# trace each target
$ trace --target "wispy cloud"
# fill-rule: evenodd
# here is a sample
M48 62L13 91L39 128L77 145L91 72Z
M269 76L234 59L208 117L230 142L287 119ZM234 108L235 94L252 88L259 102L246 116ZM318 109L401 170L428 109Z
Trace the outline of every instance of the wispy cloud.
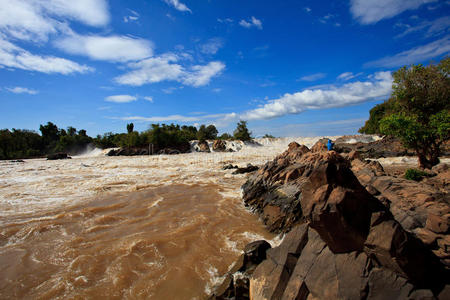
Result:
M10 92L17 94L26 94L35 95L39 93L37 90L35 90L23 87L18 87L19 86L15 87L6 87L5 89Z
M117 103L127 103L135 101L139 100L138 99L136 96L126 95L113 95L105 98L105 101Z
M129 9L128 10L130 13L130 15L122 17L125 23L131 22L135 22L139 20L140 16L136 11Z
M64 75L76 73L86 73L94 71L94 69L88 66L79 64L73 61L67 59L51 56L47 56L35 55L26 50L14 45L6 40L2 40L0 36L0 65L7 67L50 74L55 73L63 74Z
M310 75L304 76L298 79L298 81L306 81L310 82L318 80L326 77L326 74L324 73L315 73Z
M418 32L424 31L426 37L436 36L441 34L445 34L450 32L450 16L446 16L430 21L423 21L416 25L412 26L408 24L398 23L397 22L396 27L404 28L404 31L396 36L396 38L400 38L413 33Z
M364 64L365 67L382 67L391 68L415 63L422 62L450 53L450 35L443 38L432 42L428 44L416 47L406 51L401 52L392 56L387 56L383 58L373 61Z
M167 4L175 8L176 10L184 12L188 12L192 13L192 11L183 3L182 3L178 0L164 0Z
M355 74L351 72L345 72L341 74L337 77L337 79L347 81L359 76L363 74L361 73L359 73Z
M260 30L264 29L263 28L261 20L258 19L253 16L247 21L245 20L241 20L239 23L240 26L247 28L256 28Z
M401 0L382 0L380 3L380 0L350 0L350 10L354 18L362 24L371 24L376 23L381 20L391 18L407 10L412 10L416 9L422 5L428 3L436 2L438 0L407 0L409 1Z
M318 109L347 106L367 101L382 99L389 96L391 92L392 78L390 72L379 72L364 82L359 81L345 84L341 86L330 87L327 89L308 89L292 94L288 93L277 99L271 100L262 107L249 111L241 115L242 119L250 120L269 119L279 117L290 114L297 114L309 109Z
M222 48L224 44L224 40L221 38L215 37L217 38L212 38L210 39L204 44L200 46L200 51L205 54L216 54L220 48Z
M149 102L153 103L154 102L153 97L149 96L144 96L143 99Z

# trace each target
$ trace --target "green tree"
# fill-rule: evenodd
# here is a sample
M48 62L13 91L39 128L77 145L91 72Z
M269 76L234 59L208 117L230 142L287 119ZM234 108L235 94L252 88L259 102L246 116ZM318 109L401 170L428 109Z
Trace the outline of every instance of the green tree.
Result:
M237 125L236 130L233 132L234 136L235 139L243 141L247 141L251 140L251 131L250 133L247 127L247 122L242 120L237 123Z
M366 134L381 134L380 127L380 122L384 117L393 112L394 108L393 99L386 100L382 103L377 105L370 110L370 115L369 119L365 123L365 125L358 130L359 133Z
M127 132L130 133L132 133L134 130L134 125L133 123L129 123L128 125L127 123L126 129L127 127Z
M206 131L207 139L216 139L217 137L218 131L214 125L209 125L206 127Z
M437 65L430 64L429 66L418 65L414 65L408 68L404 67L393 73L394 80L391 101L394 101L394 112L389 115L384 117L380 122L380 129L381 133L398 137L406 147L414 149L418 157L419 166L422 168L430 168L439 163L440 147L443 142L449 139L450 129L450 58L446 58Z

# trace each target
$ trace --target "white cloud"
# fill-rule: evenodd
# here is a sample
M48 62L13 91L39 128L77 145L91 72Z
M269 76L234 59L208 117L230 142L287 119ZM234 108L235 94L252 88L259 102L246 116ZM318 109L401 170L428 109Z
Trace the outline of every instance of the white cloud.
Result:
M239 24L240 25L243 27L248 28L250 28L254 27L260 30L264 29L263 28L262 25L262 22L253 16L252 16L250 20L249 21L243 20L240 21Z
M106 0L79 0L75 1L57 0L47 0L43 1L37 0L17 0L13 1L5 0L0 0L0 31L7 36L17 39L36 41L47 41L50 34L54 34L66 27L65 20L75 20L90 26L103 26L108 24L110 17L108 11L108 6Z
M133 70L125 74L115 78L116 82L123 85L140 86L146 84L164 81L176 81L188 85L196 87L208 84L213 76L217 76L226 66L220 62L211 62L208 64L203 66L197 65L190 68L190 70L186 70L182 65L178 64L179 57L173 54L166 54L161 56L149 58L138 62L129 63L127 66Z
M345 106L373 100L378 100L389 96L391 92L392 78L390 72L378 72L368 80L364 82L359 81L345 84L338 87L331 87L327 89L308 89L292 94L288 93L277 99L271 100L262 107L249 111L241 115L241 119L250 120L267 119L279 117L290 114L297 114L310 109L319 109Z
M358 76L362 73L354 74L351 72L345 72L341 74L336 78L342 80L347 81L356 77L357 76Z
M225 65L221 62L215 61L203 66L197 65L192 67L192 71L184 73L184 78L182 78L182 82L187 85L197 87L205 85L209 83L211 79L219 74L225 69Z
M219 49L223 47L224 43L223 39L219 38L211 38L204 44L200 46L200 51L205 54L215 54L217 53Z
M318 80L323 78L327 76L326 75L325 73L317 73L313 74L301 77L299 80L300 81L306 81L310 82Z
M164 0L168 5L172 6L177 10L184 12L188 12L192 13L192 12L186 5L182 3L178 0Z
M153 97L148 96L144 96L143 99L152 103L154 102Z
M38 91L36 90L30 89L23 87L17 87L19 86L11 88L6 87L5 89L9 91L10 92L17 94L27 94L34 95L38 94Z
M428 37L443 34L450 32L450 16L446 16L430 21L424 21L418 24L419 25L412 26L408 24L404 24L400 23L396 24L397 27L401 27L406 28L404 32L395 37L400 38L412 33L421 31L426 29L425 36Z
M123 36L99 36L93 35L83 36L72 33L71 35L56 41L55 46L68 53L87 56L94 60L101 60L117 62L124 62L132 60L138 60L153 56L153 45L150 41L142 39Z
M138 20L140 16L136 11L129 9L128 10L131 14L127 16L124 16L123 19L125 23L132 22L134 22Z
M304 10L309 13L310 11L311 13L312 9L308 7L304 7Z
M177 114L165 116L154 116L150 117L138 116L116 117L112 118L126 121L155 122L153 123L164 122L178 122L182 123L193 122L201 122L212 123L218 126L227 124L232 121L238 120L238 115L235 113L222 113L220 114L209 114L194 116L186 116Z
M65 75L75 73L83 73L92 72L94 69L85 65L81 65L73 61L62 58L51 56L45 56L35 55L7 41L0 38L0 65L7 67L40 72L49 74L52 73L59 73Z
M351 0L350 9L353 17L363 24L370 24L375 23L383 19L390 18L403 12L407 10L411 10L416 9L420 6L427 3L435 2L438 0L369 0Z
M132 102L137 100L137 97L129 95L113 95L105 98L105 101L119 103L125 103Z
M412 64L429 60L436 57L450 53L450 35L443 38L430 43L425 45L419 46L414 48L397 54L392 56L388 56L374 61L369 62L364 65L366 67L385 67L389 68Z
M230 18L227 18L223 19L219 18L216 20L220 23L223 23L228 24L226 23L230 24L234 22L234 20Z

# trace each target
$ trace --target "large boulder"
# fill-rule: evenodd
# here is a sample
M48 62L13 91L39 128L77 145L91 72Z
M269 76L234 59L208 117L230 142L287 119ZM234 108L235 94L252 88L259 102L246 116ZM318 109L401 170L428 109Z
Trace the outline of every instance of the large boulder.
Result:
M198 144L199 152L206 152L208 153L212 151L210 149L207 141L200 141Z
M225 152L226 150L226 142L223 140L215 140L213 143L212 147L213 151L218 152Z
M47 160L56 160L67 159L71 159L71 157L66 154L68 153L58 152L60 153L56 153L47 155Z

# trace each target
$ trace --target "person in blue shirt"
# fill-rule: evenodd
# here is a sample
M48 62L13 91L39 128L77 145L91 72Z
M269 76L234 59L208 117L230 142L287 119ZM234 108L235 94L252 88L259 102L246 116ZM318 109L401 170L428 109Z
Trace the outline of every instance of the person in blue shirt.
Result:
M334 150L333 149L334 143L332 143L332 142L329 138L327 144L328 151Z

